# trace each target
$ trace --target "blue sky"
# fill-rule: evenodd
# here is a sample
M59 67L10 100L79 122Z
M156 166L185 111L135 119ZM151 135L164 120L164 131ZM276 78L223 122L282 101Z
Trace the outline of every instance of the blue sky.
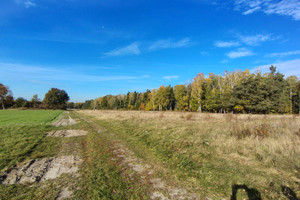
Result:
M200 72L221 74L226 70L249 69L254 71L258 68L265 72L271 64L276 65L279 71L287 75L295 75L300 76L300 0L235 0L229 1L187 0L49 0L0 0L0 82L10 87L15 98L22 96L29 99L37 93L42 100L47 91L52 87L63 89L67 91L72 101L78 102L109 94L127 93L127 91L143 91L165 85L185 84Z

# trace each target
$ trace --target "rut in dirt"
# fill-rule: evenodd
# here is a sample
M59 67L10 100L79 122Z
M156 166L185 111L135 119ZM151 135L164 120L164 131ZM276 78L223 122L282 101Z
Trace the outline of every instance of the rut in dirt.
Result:
M60 130L56 131L52 131L47 133L47 136L50 137L71 137L84 136L88 134L88 131L82 130Z

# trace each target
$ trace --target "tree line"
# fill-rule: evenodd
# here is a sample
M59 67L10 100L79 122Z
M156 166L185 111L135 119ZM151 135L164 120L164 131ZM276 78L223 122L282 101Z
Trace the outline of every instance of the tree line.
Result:
M85 109L103 109L126 110L137 110L160 111L170 110L183 111L193 111L219 113L226 113L230 112L239 113L255 113L259 114L280 113L300 113L300 79L296 76L290 76L284 79L284 75L276 71L276 67L271 66L268 73L263 74L259 71L251 74L249 70L241 71L226 72L222 75L216 75L211 72L207 78L203 73L200 73L187 84L174 85L174 87L161 85L158 89L148 90L144 92L129 92L126 94L112 95L108 95L92 100L88 100L83 103L68 103L68 108Z
M66 109L69 98L68 94L63 90L58 89L56 88L52 88L46 93L44 98L42 102L39 98L37 94L33 96L31 100L26 100L25 98L21 97L14 99L14 98L11 91L8 86L3 85L5 84L0 83L0 101L3 110L6 108L13 108L34 109Z

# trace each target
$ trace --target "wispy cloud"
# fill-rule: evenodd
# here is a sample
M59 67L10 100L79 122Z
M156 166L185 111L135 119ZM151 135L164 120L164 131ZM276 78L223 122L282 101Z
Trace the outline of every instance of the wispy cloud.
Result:
M78 82L94 82L109 81L128 80L132 80L148 78L148 75L136 76L101 76L78 73L70 70L60 70L47 67L43 67L26 65L10 63L0 63L0 72L1 70L0 77L1 79L18 80L26 80L31 82L35 81L36 82L40 81L45 82L50 82L52 83L56 81Z
M253 67L251 71L253 72L259 69L261 71L264 73L265 72L269 72L269 67L272 65L276 67L279 72L285 74L286 76L295 75L299 77L300 77L300 59L294 59L296 60L282 61L284 62L270 63L270 64Z
M32 0L15 0L16 3L21 5L25 6L25 8L35 7L36 5L36 3Z
M137 43L133 43L125 47L115 49L109 52L103 54L106 56L117 56L134 55L139 55L141 52L139 48L139 45Z
M164 76L163 79L169 80L174 79L178 79L180 77L176 75L172 75L174 76Z
M250 46L257 46L264 42L272 40L274 40L274 38L272 38L270 34L257 34L255 35L240 35L238 36L242 43L243 43Z
M185 38L178 41L168 40L159 40L155 42L148 48L148 50L153 51L161 49L172 48L179 48L191 45L191 42L189 38Z
M297 50L295 51L282 52L278 53L272 53L265 56L269 57L284 57L292 55L296 55L300 54L300 50Z
M217 47L222 47L220 48L227 47L235 47L240 45L240 42L234 41L217 41L213 44Z
M267 14L274 14L290 16L296 20L300 20L300 1L298 0L281 0L277 1L273 0L235 0L235 3L236 9L241 11L245 15L251 14L257 11L261 11Z
M214 44L214 46L222 48L227 47L235 47L243 45L252 46L258 46L262 44L264 42L270 41L278 39L278 37L271 36L273 35L271 34L260 34L250 35L236 34L234 40L226 41L216 41Z
M233 59L242 57L251 56L255 54L250 50L246 48L240 48L234 51L230 51L232 52L227 53L227 56L231 59Z
M138 55L142 53L143 52L151 51L155 51L161 49L175 48L179 48L188 46L192 44L189 38L186 38L176 41L168 39L169 40L159 40L149 45L148 43L148 45L142 42L139 43L139 44L136 42L129 45L128 46L115 49L106 53L104 53L104 56L119 56L134 55Z

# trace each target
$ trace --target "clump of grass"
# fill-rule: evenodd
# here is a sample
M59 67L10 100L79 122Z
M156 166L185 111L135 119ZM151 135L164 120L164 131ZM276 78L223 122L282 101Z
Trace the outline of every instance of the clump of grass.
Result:
M263 139L270 136L272 132L272 128L269 123L264 122L264 123L257 125L253 125L242 123L236 123L232 125L231 130L231 134L239 139L243 139L247 137L252 137L256 138Z
M191 120L193 116L193 113L191 113L186 116L186 120Z
M243 139L249 137L253 137L261 139L263 139L270 136L272 132L272 128L270 124L266 122L264 122L258 125L254 125L246 124L242 122L238 123L235 123L231 125L231 134L239 139Z
M226 114L224 115L226 122L231 122L233 119L233 114Z
M300 127L299 130L295 132L296 135L300 137Z
M164 113L160 113L159 115L159 119L165 118L164 117Z

